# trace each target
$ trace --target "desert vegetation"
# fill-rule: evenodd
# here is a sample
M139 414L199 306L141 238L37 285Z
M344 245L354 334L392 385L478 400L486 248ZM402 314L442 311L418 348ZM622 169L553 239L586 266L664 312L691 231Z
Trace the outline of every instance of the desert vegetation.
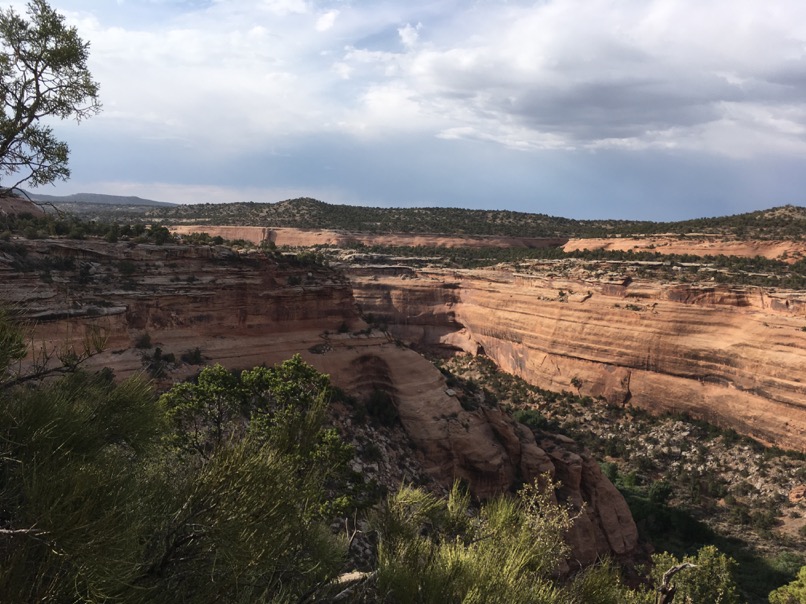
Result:
M654 602L653 574L644 587L630 588L623 584L618 568L606 562L560 579L556 573L568 552L562 534L574 519L569 509L555 503L549 478L525 487L517 497L507 496L476 503L457 485L445 498L408 485L380 500L367 494L361 475L348 469L355 452L329 424L327 408L341 396L324 377L296 357L276 366L233 373L218 366L205 367L195 378L158 396L141 377L116 383L108 370L93 374L80 371L24 388L15 385L14 361L26 354L25 336L8 312L0 316L0 338L4 342L0 384L2 508L0 591L7 601L185 601L190 602L227 601L480 602ZM695 557L697 567L678 581L679 593L718 602L737 602L729 558L713 549L702 549ZM338 518L363 515L376 546L370 570L349 574L351 538L346 538ZM657 568L680 561L668 556L656 558Z
M355 264L392 264L415 267L426 266L448 268L472 269L498 266L527 274L551 274L568 276L583 274L593 277L605 276L612 280L629 277L655 280L661 282L700 283L712 283L795 289L806 287L806 260L802 259L791 263L781 259L719 255L663 254L651 251L589 250L585 249L566 251L558 247L534 248L510 247L406 247L357 244L344 250L325 246L320 248L320 253Z
M806 559L802 553L806 547L806 503L789 501L787 495L806 478L805 454L766 447L734 432L682 415L653 416L634 407L617 407L569 392L558 393L541 390L499 369L487 358L463 356L448 360L435 359L452 388L460 392L468 408L483 405L500 406L511 410L513 417L539 434L565 434L586 447L600 460L604 472L624 494L643 537L659 549L681 557L709 544L730 555L738 566L737 578L744 602L765 602L769 590L794 579Z
M576 220L536 213L526 213L501 210L470 210L458 208L385 208L330 204L310 198L300 198L273 203L197 204L155 208L142 205L63 202L76 214L93 220L171 224L201 224L325 229L369 233L408 233L477 236L524 237L611 237L668 234L682 237L693 234L703 234L738 239L777 239L798 240L802 238L806 209L795 206L785 206L737 215L670 222L615 220ZM55 203L55 207L62 207L64 203Z
M122 293L140 301L175 283L175 298L202 291L220 277L238 281L238 269L256 268L261 294L322 294L322 283L346 285L332 262L370 263L381 260L465 269L505 264L508 271L649 278L670 281L706 281L798 288L806 284L806 261L674 256L651 253L508 249L374 248L287 250L199 233L177 237L165 225L182 223L250 225L379 233L424 233L482 237L603 237L663 233L682 238L694 233L734 238L801 239L806 210L790 206L735 216L670 223L600 220L581 221L520 212L427 208L396 209L333 205L307 198L271 204L250 203L164 207L72 204L85 218L63 213L51 199L45 212L13 213L0 206L0 268L15 281L37 290L40 300L60 298L61 307L40 305L31 315L42 321L86 320L84 340L39 345L19 309L0 306L0 600L12 602L345 602L582 603L759 602L786 604L803 599L804 501L786 496L803 479L804 455L770 448L687 416L652 417L628 406L615 408L579 395L585 383L576 375L570 380L577 394L543 392L501 372L481 356L437 363L467 412L502 409L541 438L570 437L601 459L603 472L622 490L645 540L657 549L640 560L601 560L584 568L571 564L566 535L580 514L549 475L517 479L517 488L479 501L459 482L449 489L424 472L404 431L394 396L377 384L363 401L347 395L297 355L278 364L233 371L211 361L199 346L169 351L160 344L158 333L174 316L121 318L119 337L140 365L135 376L118 380L110 367L89 368L91 359L104 351L104 333L92 320L106 313ZM41 185L69 177L69 149L41 119L84 119L99 112L98 86L87 69L88 46L44 0L30 0L26 19L11 9L0 10L1 76L7 111L1 116L0 173L5 179L0 204L26 183ZM383 345L397 344L381 324L347 325L356 316L351 308L335 330L343 338L370 338L375 327L384 331ZM173 270L178 257L224 268L213 276ZM314 355L329 353L329 333L307 351ZM293 305L277 304L277 317L293 315ZM559 290L558 302L568 302L571 291ZM171 379L180 366L189 380ZM247 329L246 305L238 319ZM209 320L203 311L190 320Z

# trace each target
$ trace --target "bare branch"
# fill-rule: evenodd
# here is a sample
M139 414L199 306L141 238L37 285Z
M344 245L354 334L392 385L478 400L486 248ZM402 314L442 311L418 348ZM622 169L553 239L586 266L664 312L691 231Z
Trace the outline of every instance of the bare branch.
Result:
M672 567L663 574L661 585L657 588L658 594L656 600L656 604L672 604L676 592L676 585L670 582L676 573L689 568L696 568L696 565L687 562Z

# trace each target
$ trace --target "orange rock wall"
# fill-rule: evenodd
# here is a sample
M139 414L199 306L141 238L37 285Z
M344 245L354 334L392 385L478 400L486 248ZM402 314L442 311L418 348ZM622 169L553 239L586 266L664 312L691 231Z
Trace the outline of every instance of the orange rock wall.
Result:
M688 254L700 256L715 255L724 255L746 257L760 256L771 259L776 259L784 255L791 263L806 255L806 245L800 242L786 241L747 241L743 240L727 241L716 238L691 236L684 237L664 236L648 236L646 237L600 238L571 239L562 247L566 251L584 250L639 251L655 252L663 254Z
M489 271L423 271L414 275L353 277L356 298L363 311L388 322L398 336L423 346L446 346L474 352L483 351L504 369L546 389L575 391L578 382L580 394L603 398L614 404L628 403L655 411L683 411L780 446L806 451L806 331L806 308L800 295L770 294L758 288L693 288L634 283L625 288L601 283L557 280Z
M466 247L516 247L537 248L561 246L567 242L567 238L534 238L454 236L407 234L386 234L352 233L341 231L289 228L201 225L179 225L171 227L172 232L178 234L187 234L197 232L205 232L211 236L220 236L228 240L242 239L258 244L268 240L278 246L305 247L320 245L347 246L360 243L366 245Z

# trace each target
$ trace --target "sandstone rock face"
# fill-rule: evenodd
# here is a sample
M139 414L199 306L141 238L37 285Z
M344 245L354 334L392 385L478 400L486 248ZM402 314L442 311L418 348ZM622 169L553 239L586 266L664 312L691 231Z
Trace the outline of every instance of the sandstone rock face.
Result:
M464 481L477 497L488 498L545 474L562 483L558 496L559 501L571 503L576 510L583 510L569 534L569 541L573 551L573 564L589 565L604 555L629 556L635 554L638 543L638 533L624 498L603 475L597 463L567 438L543 436L538 443L531 430L515 421L498 409L464 410L456 397L449 394L442 374L413 351L387 342L371 349L367 348L346 366L341 362L329 365L336 357L321 359L321 367L331 369L331 376L337 383L348 384L351 391L360 394L375 389L383 390L394 400L402 425L421 454L421 462L429 473L447 486L457 479Z
M338 273L321 267L280 265L261 256L243 257L218 247L155 246L93 242L26 241L28 270L20 272L10 257L0 254L0 299L12 302L29 317L40 321L32 334L38 346L58 347L70 342L79 343L89 325L102 329L108 337L106 351L88 361L89 367L111 367L120 378L142 370L141 354L151 354L154 345L178 355L197 346L206 359L234 369L276 363L298 353L319 370L329 374L334 383L362 399L378 389L388 395L428 474L446 486L460 478L480 497L493 496L546 473L563 481L560 497L586 509L570 536L576 562L587 564L606 554L629 556L636 551L637 531L621 496L599 471L596 463L566 439L536 441L533 433L496 408L466 411L446 385L443 375L418 353L395 342L387 333L367 328L359 318L349 282ZM437 310L438 305L459 304L456 287L438 285L407 291L389 288L382 307L399 305L400 310L423 308L412 324L422 338L464 343L451 310ZM184 365L169 375L172 380L195 374L199 367ZM147 332L153 347L138 351L133 345ZM41 273L46 258L53 272ZM438 323L434 331L425 330L426 323Z
M141 351L133 346L146 333L163 352L181 353L199 346L203 354L234 368L287 359L301 348L321 344L320 333L357 320L350 285L335 272L306 267L280 267L272 261L240 256L223 247L158 246L100 242L38 241L27 243L26 261L33 267L21 273L0 257L0 298L22 309L26 317L38 322L33 338L41 347L58 348L68 340L79 341L88 327L100 328L107 337L106 351L91 360L94 365L112 367L120 377L142 370ZM190 374L197 368L185 367Z
M567 390L605 399L612 404L630 404L656 411L684 411L768 443L806 451L806 331L806 299L802 294L770 293L759 288L701 287L634 282L618 284L530 276L501 271L471 271L426 270L394 276L353 276L355 296L363 311L387 322L396 336L420 346L439 346L485 353L503 369L549 390Z
M45 212L40 206L27 199L19 197L0 196L0 215L10 215L26 213L38 216L44 216Z
M562 247L566 251L582 250L647 251L668 254L686 254L702 256L713 255L724 255L748 257L762 256L771 260L784 256L789 262L793 262L806 255L806 245L800 242L786 241L748 241L742 240L726 241L722 238L698 236L677 237L673 236L649 236L637 238L633 237L571 239Z
M267 241L279 246L306 247L322 245L344 246L359 243L366 245L464 247L513 247L538 248L563 246L568 238L549 238L458 236L419 234L387 234L353 233L331 230L267 227L202 225L177 225L170 228L173 233L182 234L205 232L211 236L220 236L228 240L242 239L257 244Z

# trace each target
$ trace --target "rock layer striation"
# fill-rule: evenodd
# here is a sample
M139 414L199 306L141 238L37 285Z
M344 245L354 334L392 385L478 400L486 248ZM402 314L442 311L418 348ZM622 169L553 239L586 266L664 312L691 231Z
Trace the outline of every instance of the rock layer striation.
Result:
M637 281L612 282L519 274L502 270L471 271L398 269L394 275L358 269L351 272L356 298L364 313L386 323L395 336L421 347L445 347L488 355L503 369L547 390L579 392L618 405L632 404L657 412L685 412L778 446L806 451L806 297L798 293L769 292L760 288L649 283Z

